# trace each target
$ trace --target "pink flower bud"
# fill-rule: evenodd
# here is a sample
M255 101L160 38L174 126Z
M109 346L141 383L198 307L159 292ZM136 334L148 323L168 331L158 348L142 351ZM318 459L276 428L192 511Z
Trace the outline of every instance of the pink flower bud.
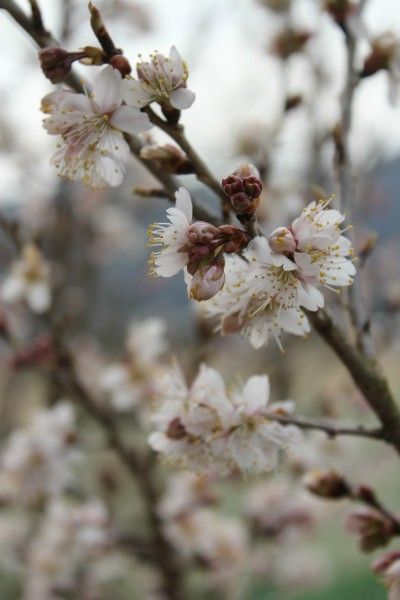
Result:
M272 251L278 253L292 253L296 250L297 244L296 240L292 232L289 228L285 227L279 227L272 232L268 239L269 244Z
M385 573L390 566L395 562L400 561L400 551L391 551L386 553L380 557L373 563L372 567L375 573Z
M199 245L192 245L188 250L188 262L186 266L187 270L190 275L194 275L196 272L205 262L209 265L211 262L215 251L213 247L209 245Z
M190 297L198 301L208 300L217 294L222 288L225 282L224 265L224 260L218 259L210 266L201 267L197 270L192 279L190 291Z
M223 252L228 253L237 253L247 246L251 238L249 234L244 230L238 227L230 225L224 225L219 227L220 234L221 240L224 244Z
M258 198L261 194L262 190L262 183L260 177L250 176L243 179L243 190L250 198L254 199Z
M239 193L243 191L242 181L240 177L233 175L231 175L226 178L222 180L222 186L225 193L229 196Z
M206 222L201 221L197 221L190 226L188 234L189 241L193 244L207 244L219 238L220 234L219 229L211 224Z

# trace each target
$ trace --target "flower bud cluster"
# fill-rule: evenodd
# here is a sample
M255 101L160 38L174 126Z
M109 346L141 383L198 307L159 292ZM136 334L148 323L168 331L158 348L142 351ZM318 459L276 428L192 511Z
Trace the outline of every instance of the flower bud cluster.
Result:
M234 210L239 214L250 215L254 214L259 205L262 188L262 183L257 170L253 165L243 164L236 171L226 178L222 180L222 186L225 192L230 198Z

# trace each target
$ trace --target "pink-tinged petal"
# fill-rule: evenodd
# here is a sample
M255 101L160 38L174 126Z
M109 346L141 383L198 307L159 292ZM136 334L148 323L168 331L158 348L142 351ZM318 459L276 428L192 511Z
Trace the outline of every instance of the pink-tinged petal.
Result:
M122 164L125 164L129 158L130 154L130 149L121 132L117 130L109 128L104 134L101 141L101 151L105 151L108 156L114 160Z
M122 78L120 72L115 69L110 65L107 65L97 76L94 83L91 96L95 109L101 114L112 112L122 103Z
M134 135L142 133L149 130L152 126L152 125L147 114L142 112L138 109L133 107L124 105L119 107L114 113L109 123L114 127L123 131Z
M302 286L299 287L298 292L298 300L300 305L307 309L311 311L315 311L324 306L324 297L320 291L315 287L310 285L306 288Z
M79 113L80 117L83 114L91 116L94 114L90 99L86 95L82 94L69 94L62 99L59 106L60 113L63 113L66 119L74 118L75 113Z
M97 170L99 175L103 181L107 183L110 187L114 187L119 186L122 182L124 174L124 170L121 164L116 162L109 157L106 156L102 156L97 159Z
M187 218L190 224L193 217L193 210L191 198L189 193L187 189L181 186L175 194L176 200L176 205L175 203L176 208L183 212Z
M170 94L170 102L175 108L179 110L188 109L193 103L195 99L195 93L190 90L186 88L181 87L172 91Z
M137 108L142 108L148 105L154 100L154 96L149 92L145 89L144 85L140 81L129 78L125 78L122 83L122 88L123 100L130 106Z
M287 332L296 335L304 335L310 331L310 326L308 320L300 310L296 309L282 309L279 314L278 318L279 326Z

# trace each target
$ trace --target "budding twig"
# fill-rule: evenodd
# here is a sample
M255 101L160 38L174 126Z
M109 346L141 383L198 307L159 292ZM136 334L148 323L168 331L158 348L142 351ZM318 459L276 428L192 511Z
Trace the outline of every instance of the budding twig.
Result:
M303 430L314 430L326 433L328 437L333 438L340 436L354 436L386 441L384 435L382 428L368 429L361 426L355 428L333 425L333 424L307 420L303 418L269 415L268 418L283 425L294 425Z
M185 135L183 126L179 124L173 125L161 118L148 106L146 110L152 123L170 136L180 147L185 153L193 166L196 175L199 180L216 194L221 199L221 205L222 215L225 221L229 220L230 210L230 205L229 200L226 196L220 184L211 172L208 167L188 141Z
M93 31L105 53L108 59L117 54L122 54L121 49L117 49L111 37L108 32L103 20L100 12L97 7L95 7L93 3L89 2L88 6L91 16L90 22Z

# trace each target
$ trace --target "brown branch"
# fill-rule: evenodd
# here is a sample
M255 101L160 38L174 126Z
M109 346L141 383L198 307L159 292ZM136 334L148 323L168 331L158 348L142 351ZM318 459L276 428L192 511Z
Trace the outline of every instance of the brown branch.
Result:
M333 424L307 420L302 418L270 415L268 415L268 419L278 422L283 425L294 425L303 430L314 430L324 432L329 438L334 438L338 436L351 436L362 437L384 441L385 441L384 433L382 428L368 429L361 426L354 428L335 425Z
M400 453L400 411L391 392L386 379L381 373L376 363L368 358L348 341L346 336L341 327L335 324L329 312L324 309L317 312L309 312L308 315L315 328L337 355L348 371L357 386L364 396L367 402L382 424L382 437L394 446L398 453Z
M59 42L46 30L42 27L40 27L33 17L29 17L13 0L0 0L0 8L6 11L13 19L36 43L41 48L55 46L59 46ZM71 72L65 81L69 86L79 92L83 91L79 78Z
M198 180L200 181L215 193L220 199L223 218L227 221L231 212L230 203L220 184L211 172L208 167L188 141L185 135L183 126L180 124L172 125L160 117L148 106L146 110L152 123L163 131L173 139L180 147L184 151L193 167Z
M339 188L339 192L342 211L354 215L355 186L354 185L349 144L349 140L352 127L352 116L354 96L360 79L355 67L355 57L357 40L350 27L344 27L344 32L347 55L347 78L341 101L341 120L335 132L334 137L336 151L335 156ZM357 277L348 291L348 305L350 318L356 335L356 343L360 350L369 358L375 358L375 348L370 329L370 319L367 313L361 285L361 278ZM359 14L363 11L365 1L358 6ZM353 238L351 231L349 236Z

